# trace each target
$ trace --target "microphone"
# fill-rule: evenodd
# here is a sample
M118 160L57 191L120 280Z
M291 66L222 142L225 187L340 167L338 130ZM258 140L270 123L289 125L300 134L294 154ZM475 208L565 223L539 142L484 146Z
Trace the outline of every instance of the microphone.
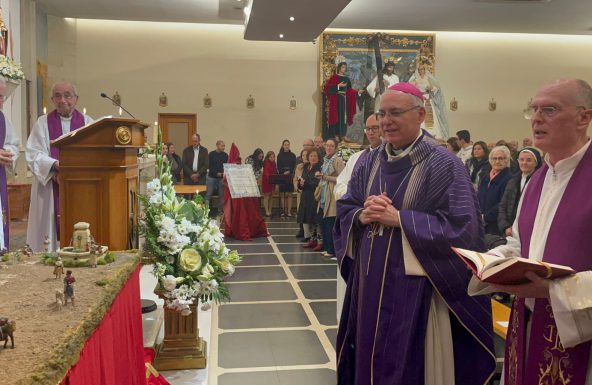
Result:
M119 103L114 100L105 93L101 91L100 95L101 97L106 98L113 102L113 103L119 107L128 114L134 119L137 119L132 114Z

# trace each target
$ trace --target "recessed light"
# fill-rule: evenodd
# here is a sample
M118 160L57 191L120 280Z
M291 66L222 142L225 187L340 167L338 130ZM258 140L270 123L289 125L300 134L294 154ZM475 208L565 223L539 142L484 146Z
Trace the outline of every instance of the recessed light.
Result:
M290 21L294 21L296 19L292 16L290 16L289 19Z
M283 34L279 34L279 38L282 39L284 38L284 35Z

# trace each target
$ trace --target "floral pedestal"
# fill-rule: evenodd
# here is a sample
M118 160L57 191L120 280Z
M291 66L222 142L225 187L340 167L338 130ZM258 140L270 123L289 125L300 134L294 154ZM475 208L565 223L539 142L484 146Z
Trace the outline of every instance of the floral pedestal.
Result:
M164 339L162 343L156 347L156 356L154 362L154 367L158 370L202 369L206 367L206 352L207 344L199 335L199 331L197 323L197 304L189 305L192 314L185 316L181 315L181 312L164 307Z

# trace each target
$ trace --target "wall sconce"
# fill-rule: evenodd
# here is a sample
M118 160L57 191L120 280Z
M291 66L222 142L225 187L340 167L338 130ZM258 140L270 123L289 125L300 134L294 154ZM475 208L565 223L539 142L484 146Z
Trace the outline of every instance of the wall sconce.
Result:
M455 100L454 96L450 102L450 110L453 111L457 111L458 107L458 103L456 99Z
M159 97L159 106L163 107L167 107L168 105L168 98L163 91L162 93Z
M113 105L118 106L122 105L121 104L121 98L120 94L116 91L116 93L112 96L113 104Z
M497 105L497 104L494 98L492 98L489 102L489 111L494 112L492 111L496 111Z
M251 94L250 94L248 98L246 100L246 106L248 109L252 109L255 108L255 101Z
M203 107L206 108L211 108L212 106L212 98L206 92L206 96L203 99Z

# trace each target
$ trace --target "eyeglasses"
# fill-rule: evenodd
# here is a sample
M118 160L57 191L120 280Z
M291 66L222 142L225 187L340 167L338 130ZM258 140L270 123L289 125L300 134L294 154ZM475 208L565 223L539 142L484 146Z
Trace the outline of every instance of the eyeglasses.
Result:
M57 93L52 96L53 99L57 99L57 100L61 99L70 100L78 95L76 95L68 93L61 94Z
M407 112L420 108L420 106L415 106L405 110L400 110L394 109L386 111L379 111L375 112L375 116L377 120L381 120L385 118L385 117L396 118L400 117L402 115Z
M366 132L370 132L374 133L379 131L380 127L378 126L368 126L370 127L365 127L364 130Z
M501 161L499 162L504 161L508 159L505 157L492 157L491 160L492 162Z
M524 111L524 115L525 119L529 120L533 118L533 117L538 111L541 115L546 118L550 118L554 116L558 112L563 109L552 106L530 106ZM586 106L575 106L576 110L581 108L586 109Z

